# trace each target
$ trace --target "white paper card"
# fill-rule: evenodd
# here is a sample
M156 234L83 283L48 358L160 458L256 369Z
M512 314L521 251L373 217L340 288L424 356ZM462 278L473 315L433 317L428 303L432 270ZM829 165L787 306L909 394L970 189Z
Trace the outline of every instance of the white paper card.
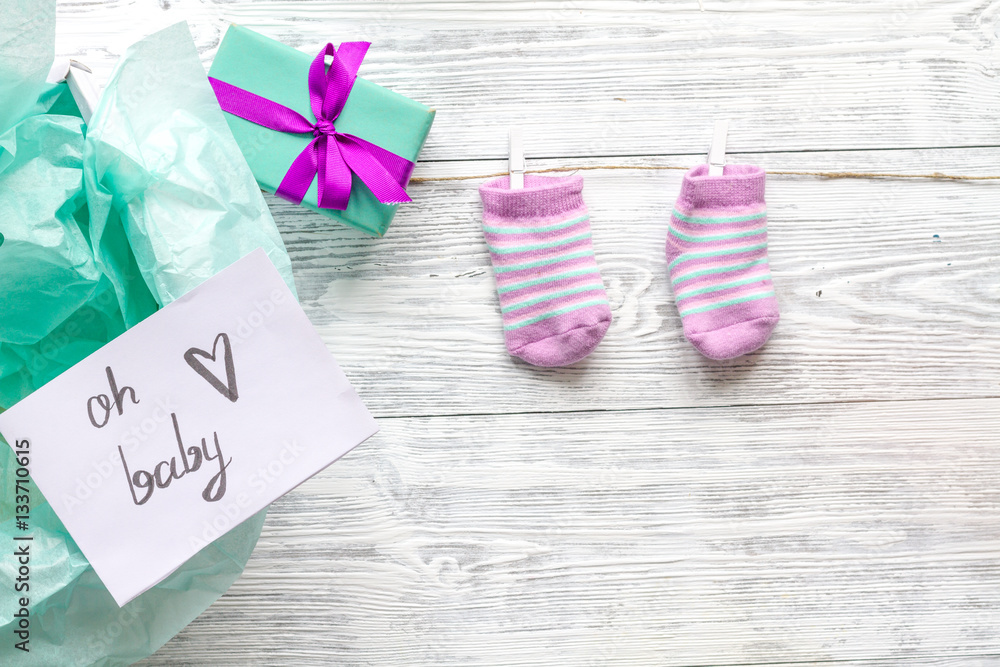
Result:
M120 606L165 578L200 549L328 465L377 432L377 426L265 253L258 249L128 331L0 415L0 431L8 442L30 440L31 476Z

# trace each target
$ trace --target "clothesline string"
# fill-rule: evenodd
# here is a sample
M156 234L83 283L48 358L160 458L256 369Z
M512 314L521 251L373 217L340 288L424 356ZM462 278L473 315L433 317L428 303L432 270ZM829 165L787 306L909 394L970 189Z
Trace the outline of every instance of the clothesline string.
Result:
M1000 175L991 175L979 176L946 174L938 172L917 174L909 174L885 172L862 172L840 171L836 172L816 171L767 170L767 174L778 175L807 176L834 179L852 178L857 179L919 179L965 181L983 181L1000 180ZM531 174L581 171L589 170L687 170L691 167L674 166L626 165L593 165L595 166L563 167L529 170L525 172ZM412 177L410 183L469 180L480 180L509 175L506 171L490 174L435 177Z

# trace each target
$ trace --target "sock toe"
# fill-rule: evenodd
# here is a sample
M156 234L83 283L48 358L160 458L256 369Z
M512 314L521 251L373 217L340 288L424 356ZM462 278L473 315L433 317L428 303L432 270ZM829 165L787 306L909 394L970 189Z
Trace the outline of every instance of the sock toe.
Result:
M710 359L719 360L732 359L752 352L764 345L779 320L779 316L767 316L753 319L710 331L687 334L689 340L699 352Z
M610 325L610 318L593 324L585 325L529 343L510 351L517 357L535 366L554 367L570 365L588 356L602 340Z

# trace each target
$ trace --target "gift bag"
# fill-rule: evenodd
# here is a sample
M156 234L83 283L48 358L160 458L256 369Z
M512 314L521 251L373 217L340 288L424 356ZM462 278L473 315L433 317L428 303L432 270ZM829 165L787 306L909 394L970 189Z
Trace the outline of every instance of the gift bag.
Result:
M88 127L84 124L64 85L44 83L54 56L54 0L0 0L6 30L0 40L0 409L7 408L146 317L254 249L263 248L294 292L289 259L254 178L241 155L210 87L186 25L175 25L134 45L115 69ZM260 534L264 511L211 544L149 591L119 609L38 489L30 484L30 518L25 529L15 518L14 477L17 466L11 448L0 441L0 545L0 588L4 601L21 596L29 600L28 653L16 648L16 630L24 624L13 616L18 604L0 605L0 664L75 665L127 665L152 653L211 604L239 577ZM19 583L18 560L9 556L15 538L31 535L30 578ZM81 471L79 494L85 494L89 471Z

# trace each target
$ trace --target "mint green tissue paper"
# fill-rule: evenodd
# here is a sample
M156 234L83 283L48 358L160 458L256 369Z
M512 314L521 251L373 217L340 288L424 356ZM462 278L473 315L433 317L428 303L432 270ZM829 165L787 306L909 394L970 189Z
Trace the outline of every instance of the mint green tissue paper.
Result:
M54 41L55 2L42 0L4 0L0 5L3 13L0 17L0 82L0 133L5 132L25 118L47 111L54 103L60 92L65 86L46 83L46 78L54 60Z
M185 24L175 25L134 45L119 63L87 129L79 116L57 114L75 107L54 102L66 88L43 83L52 59L54 2L0 0L5 32L0 39L0 285L0 410L13 404L132 326L254 249L262 246L294 291L289 258L249 167L235 156L239 149L217 104ZM30 534L33 538L30 589L30 654L14 648L15 604L0 604L0 665L127 665L151 654L211 604L239 577L259 537L264 511L206 547L165 580L120 609L37 488L31 485ZM7 554L16 534L13 498L16 465L11 449L0 441L0 543ZM0 589L9 601L17 575L16 558L0 556Z
M153 35L131 48L112 76L88 129L85 162L94 244L99 264L114 274L115 251L105 251L105 240L113 247L119 225L130 239L137 269L145 285L130 285L120 276L116 286L125 291L148 289L159 304L169 303L257 247L262 247L293 289L289 261L273 219L227 125L203 70L186 24L178 24Z

